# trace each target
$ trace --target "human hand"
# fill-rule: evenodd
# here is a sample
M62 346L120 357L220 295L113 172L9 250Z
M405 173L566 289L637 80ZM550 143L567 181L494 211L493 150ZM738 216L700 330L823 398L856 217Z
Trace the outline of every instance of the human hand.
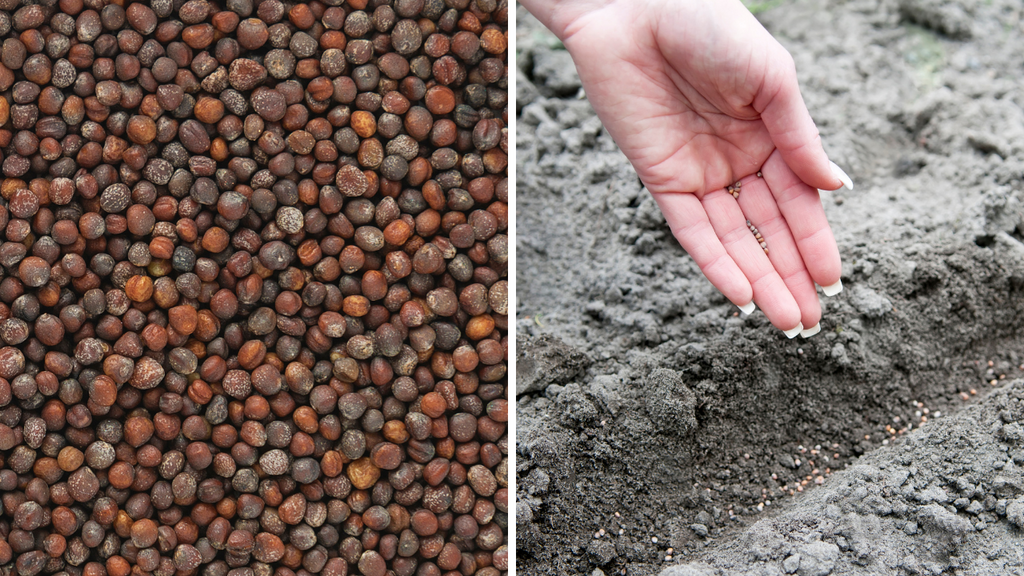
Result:
M607 129L657 201L673 233L715 287L747 314L759 306L773 324L791 338L798 334L808 337L818 332L821 313L815 283L829 296L842 290L840 256L816 189L853 188L848 176L827 158L817 130L800 94L792 58L738 0L617 1L613 0L526 0L522 3L561 39L572 56L588 98ZM761 235L766 249L748 226L748 221ZM735 198L726 188L740 182Z

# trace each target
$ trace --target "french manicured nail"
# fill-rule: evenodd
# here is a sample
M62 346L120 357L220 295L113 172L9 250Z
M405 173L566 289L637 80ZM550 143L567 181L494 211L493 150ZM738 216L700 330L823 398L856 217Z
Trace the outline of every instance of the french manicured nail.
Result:
M811 327L807 329L800 332L800 336L803 338L809 338L820 332L820 322Z
M834 162L830 161L830 166L834 176L838 178L847 189L852 190L854 186L852 181L845 171L843 170L837 165Z
M803 327L802 322L794 328L783 332L788 337L786 338L792 339L803 331Z
M752 313L756 310L756 306L753 301L752 301L744 305L738 307L744 315L748 315Z
M836 283L832 285L828 286L823 286L822 289L826 296L834 296L841 292L843 289L842 281L841 280Z

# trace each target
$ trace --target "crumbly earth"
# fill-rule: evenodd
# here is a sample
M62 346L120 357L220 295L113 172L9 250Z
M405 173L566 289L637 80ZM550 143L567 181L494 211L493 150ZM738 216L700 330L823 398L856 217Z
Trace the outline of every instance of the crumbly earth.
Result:
M823 302L822 333L809 340L788 340L757 311L746 319L711 286L672 237L653 201L586 102L567 52L520 7L518 14L517 490L518 570L525 574L648 575L735 574L952 574L1023 573L1024 478L1023 385L1024 331L1024 85L1019 80L1024 48L1024 6L1010 0L776 0L756 5L760 21L793 53L804 94L830 156L854 178L856 190L821 194L844 260L844 292Z

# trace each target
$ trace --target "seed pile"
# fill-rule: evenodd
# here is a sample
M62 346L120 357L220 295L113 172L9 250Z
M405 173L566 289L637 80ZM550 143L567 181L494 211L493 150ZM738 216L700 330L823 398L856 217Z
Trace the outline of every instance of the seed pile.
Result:
M730 185L726 188L727 192L731 194L735 198L733 199L738 199L739 197L742 185L742 181L738 181L734 184Z
M268 576L303 575L432 576L450 572L496 576L507 570L507 153L507 1L490 0L329 0L295 3L272 0L44 0L32 5L0 0L0 417L0 569L18 574Z

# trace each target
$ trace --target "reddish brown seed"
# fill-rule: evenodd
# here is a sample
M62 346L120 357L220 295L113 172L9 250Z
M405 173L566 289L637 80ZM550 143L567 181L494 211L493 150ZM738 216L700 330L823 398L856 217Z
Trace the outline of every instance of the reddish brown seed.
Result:
M260 562L271 563L279 561L285 555L285 546L277 535L266 532L262 532L256 535L254 547L252 553L253 557Z
M263 21L257 18L249 18L240 21L236 29L237 35L237 39L242 48L249 50L256 50L265 44L269 37L267 26Z
M144 390L150 389L158 385L164 377L164 370L160 363L149 357L143 357L137 360L134 372L130 380L130 384L136 388Z
M195 570L199 566L203 559L199 551L192 545L183 543L178 545L173 555L174 567L181 571L186 571Z
M131 539L133 544L139 548L145 548L153 545L156 541L158 536L156 523L148 518L143 518L133 523L131 527Z
M451 89L445 86L436 86L429 89L426 94L425 103L429 111L436 115L440 115L450 113L455 107L455 96Z
M48 282L50 278L50 267L48 263L41 258L34 256L30 256L21 261L18 268L18 276L27 286L34 287L38 287L42 286Z
M427 510L420 509L412 514L410 526L415 533L420 536L430 536L436 533L438 529L438 520L435 514Z
M192 112L200 122L211 124L218 122L224 116L225 110L224 104L220 100L206 96L199 98Z
M357 197L364 194L369 183L364 173L357 168L347 165L339 169L336 176L336 184L339 190L344 196L353 197Z
M505 51L507 44L505 36L502 32L496 29L488 29L483 31L480 37L480 47L490 54L499 54Z
M148 300L152 297L154 289L152 279L147 276L136 275L131 277L125 285L125 292L130 299L136 302L144 302Z
M380 476L380 470L377 466L373 464L369 457L364 457L351 462L348 466L347 475L353 486L358 489L363 490L371 488Z
M171 326L179 333L186 335L190 335L196 330L198 323L198 313L194 307L185 305L176 306L168 310L168 319Z
M443 397L436 392L431 392L424 395L420 405L423 413L432 418L437 418L444 414L447 405Z
M241 91L249 91L263 83L267 77L267 69L253 60L243 58L234 60L231 64L228 77L230 84L234 89Z
M278 509L278 514L281 520L286 524L295 525L301 522L306 510L307 504L306 498L300 493L287 497Z
M78 469L84 461L84 455L80 450L72 446L67 446L60 451L57 458L58 464L63 471L68 472L72 472Z
M124 429L124 434L125 440L130 446L138 447L148 442L155 432L155 428L154 424L149 418L143 417L132 417L125 422Z
M144 145L153 141L156 137L156 124L149 116L137 115L130 118L127 127L127 133L130 140L135 143Z

